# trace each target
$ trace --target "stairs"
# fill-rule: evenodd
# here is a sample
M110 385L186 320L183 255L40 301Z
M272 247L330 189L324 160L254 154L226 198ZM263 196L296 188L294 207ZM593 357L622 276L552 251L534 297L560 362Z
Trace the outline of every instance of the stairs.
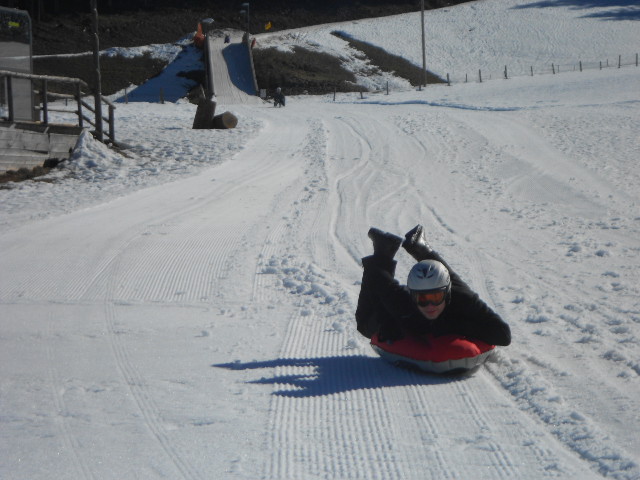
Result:
M43 166L55 159L59 161L68 159L73 152L82 129L78 126L62 125L44 125L39 123L21 122L11 122L0 121L0 174L4 173L9 170L17 170L21 168L31 169L39 166Z

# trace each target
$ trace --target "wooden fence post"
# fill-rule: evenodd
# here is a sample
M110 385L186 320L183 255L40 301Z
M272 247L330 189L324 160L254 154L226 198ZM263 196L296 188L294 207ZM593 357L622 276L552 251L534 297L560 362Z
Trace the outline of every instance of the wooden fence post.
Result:
M531 75L533 78L534 75L533 70L533 66L529 67L531 68Z
M42 103L43 123L48 126L48 87L47 80L43 78L42 86L43 90L41 94L42 96Z
M81 87L79 83L76 83L76 95L77 107L77 111L79 126L81 128L83 128L83 123L82 104L81 91Z
M115 108L113 105L109 105L109 138L110 136L112 142L115 143L115 116L114 112Z
M621 55L619 55L618 68L621 68Z
M579 61L579 71L581 72L583 71L582 66L582 61Z
M508 79L507 67L505 64L504 73L504 78L507 79Z
M479 69L479 82L482 83L482 78L481 69Z
M448 72L447 75L447 85L450 86L451 86L450 80L450 76Z
M555 74L555 67L553 63L552 64L552 73Z

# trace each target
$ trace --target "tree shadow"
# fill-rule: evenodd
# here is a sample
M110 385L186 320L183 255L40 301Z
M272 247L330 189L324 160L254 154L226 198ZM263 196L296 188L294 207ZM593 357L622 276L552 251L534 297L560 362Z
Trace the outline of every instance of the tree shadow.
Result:
M556 7L568 7L574 10L586 10L594 8L610 8L610 10L588 13L582 16L584 18L600 18L606 20L640 20L640 7L637 0L543 0L512 7L514 9L541 8Z
M272 394L290 397L311 397L329 395L355 390L374 389L412 385L438 385L462 380L475 373L440 375L427 373L395 366L377 357L359 356L335 356L328 357L281 359L247 362L236 362L211 365L215 367L233 370L272 369L277 368L282 369L271 376L247 382L255 384L271 384L284 387Z

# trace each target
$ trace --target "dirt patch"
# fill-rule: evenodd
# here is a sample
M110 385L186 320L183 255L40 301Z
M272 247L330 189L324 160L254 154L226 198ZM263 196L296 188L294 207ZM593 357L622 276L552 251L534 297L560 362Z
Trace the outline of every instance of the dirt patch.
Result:
M184 0L111 0L98 2L100 48L140 46L155 43L171 43L196 30L198 21L204 18L213 18L217 28L229 28L244 30L247 25L245 14L241 13L241 1L233 2L218 0L190 0L188 8L184 7ZM264 32L266 24L270 22L274 31L328 23L378 17L418 11L421 5L414 0L297 0L270 0L266 2L250 2L250 33ZM34 55L74 53L92 50L92 18L88 0L40 1L8 0L9 5L29 10L33 21ZM439 8L466 2L470 0L425 0L425 9Z
M376 66L382 71L392 73L396 76L403 78L409 81L412 86L425 85L425 79L428 84L438 83L446 83L440 78L431 72L427 71L425 76L424 70L403 58L399 56L390 54L384 50L371 44L353 39L335 30L332 34L348 42L350 46L362 52L369 60L371 64Z
M328 54L316 52L300 47L295 47L293 53L282 52L274 48L254 50L253 54L257 80L259 87L271 92L278 87L282 87L287 95L307 94L322 94L334 91L359 91L364 89L357 85L355 75L342 67L339 59Z
M29 180L39 181L52 183L52 180L39 178L49 173L57 165L57 161L53 161L44 166L39 166L32 169L25 168L21 168L17 170L10 170L0 175L0 190L5 189L10 189L11 187L6 184L19 182Z
M160 73L167 65L167 61L151 58L148 54L138 57L130 58L106 56L102 55L100 59L101 75L101 88L103 95L110 95L132 85L140 85L150 78ZM68 76L83 79L93 91L96 86L94 70L93 56L89 55L66 57L45 57L35 58L33 62L35 73L43 75ZM73 94L72 87L61 84L51 84L49 90L58 93Z

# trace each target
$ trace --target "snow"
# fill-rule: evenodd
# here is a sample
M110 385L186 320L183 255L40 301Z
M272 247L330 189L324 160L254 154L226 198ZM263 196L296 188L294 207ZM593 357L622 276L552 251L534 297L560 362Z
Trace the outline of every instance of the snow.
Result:
M240 118L234 130L191 130L196 107L182 99L174 103L117 103L116 137L130 147L122 156L84 135L72 159L47 182L24 182L0 191L0 465L0 478L450 479L640 478L640 292L639 93L640 68L630 66L530 76L430 86L420 92L393 78L391 92L290 97L284 110L265 104L217 104ZM499 348L486 365L468 377L438 377L406 371L384 363L356 331L354 316L361 275L360 258L372 252L366 231L372 225L401 235L418 223L425 225L429 242L512 327L513 345ZM439 74L477 71L480 65L521 65L591 61L638 51L638 7L629 2L528 2L524 0L485 0L427 13L430 68ZM419 13L258 35L258 46L304 44L341 55L347 65L362 67L354 51L330 32L338 30L419 62ZM398 255L398 279L403 280L413 262L402 250ZM391 76L382 74L367 81L381 87Z

